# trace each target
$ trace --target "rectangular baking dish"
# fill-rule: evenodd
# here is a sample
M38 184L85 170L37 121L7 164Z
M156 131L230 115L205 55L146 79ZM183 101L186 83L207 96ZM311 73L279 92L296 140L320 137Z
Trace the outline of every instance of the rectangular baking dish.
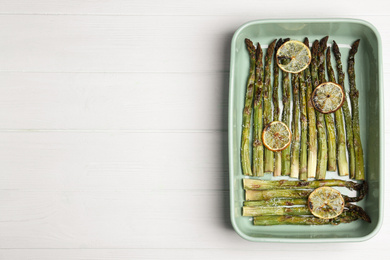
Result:
M239 235L248 240L258 242L355 242L367 240L375 235L381 227L383 215L383 145L384 141L383 132L383 86L382 63L382 50L380 36L375 27L365 21L352 19L309 19L289 20L260 20L249 22L240 27L234 34L231 45L231 55L229 93L229 170L230 192L230 207L231 221L234 228ZM360 92L359 103L361 134L364 154L366 178L369 186L369 192L365 199L358 203L371 217L372 223L367 223L360 220L348 224L317 226L293 226L289 225L273 226L254 226L250 218L241 216L244 193L242 185L243 178L240 161L240 153L242 114L244 105L246 86L249 70L249 56L243 39L250 38L256 45L258 41L264 48L273 40L279 38L288 38L303 41L304 37L308 37L311 44L316 39L320 39L327 35L329 36L328 46L335 40L339 45L343 60L343 69L346 74L345 81L345 86L348 93L347 59L350 46L356 39L361 39L358 52L355 57L356 83ZM340 178L337 174L328 172L326 178ZM276 179L270 174L266 174L262 179Z

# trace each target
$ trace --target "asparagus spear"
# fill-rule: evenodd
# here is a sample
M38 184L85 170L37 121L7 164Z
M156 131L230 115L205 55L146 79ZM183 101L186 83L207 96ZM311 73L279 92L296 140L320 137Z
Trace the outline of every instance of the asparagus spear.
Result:
M307 128L308 124L307 122L306 91L306 85L304 77L304 72L301 72L297 75L299 76L300 86L300 109L301 131L301 143L300 152L299 175L299 179L302 180L306 180L308 179L307 168Z
M284 39L283 41L281 37L277 42L275 46L274 59L274 65L273 70L274 74L273 89L273 111L274 113L273 120L278 122L280 113L279 104L279 94L278 96L279 90L279 66L278 66L276 61L277 57L276 55L277 51L284 42Z
M269 190L245 190L246 201L253 201L266 200L278 198L297 199L306 199L309 195L314 189L273 189ZM351 197L344 195L342 195L344 199L345 203L353 202L357 202L361 200L365 197L368 192L368 187L366 182L363 182L358 190L359 195L356 197Z
M357 217L349 215L343 214L338 217L334 219L322 219L312 216L260 216L254 217L254 225L264 226L275 225L324 225L331 224L336 225L340 223L349 223L353 221L357 220Z
M314 178L316 173L317 155L317 138L316 121L315 110L311 100L312 92L313 91L310 72L309 66L305 71L305 80L307 92L306 94L307 102L308 129L308 149L309 151L307 163L307 178ZM304 40L304 44L309 48L309 42L307 36Z
M348 204L342 214L335 218L331 219L323 219L312 216L290 216L286 215L282 216L254 216L254 225L323 225L328 224L337 225L341 223L349 223L356 220L361 219L371 224L371 220L365 211L361 208L355 205Z
M360 135L359 112L359 103L358 105L359 92L356 87L355 76L355 72L354 68L355 60L354 56L357 53L360 40L356 40L352 45L352 49L350 51L348 59L348 72L350 88L350 93L349 93L351 101L352 109L352 123L354 140L355 162L355 179L360 180L365 180L364 165L364 161L362 145Z
M288 199L297 198L307 198L309 195L313 190L311 189L300 190L280 189L276 189L272 190L246 190L245 194L246 196L246 200L266 200L274 198L290 198Z
M291 96L290 98L291 87L289 77L289 73L284 71L282 71L283 83L283 93L282 104L283 102L282 122L285 123L290 129L290 116ZM282 158L281 172L283 176L285 176L290 175L291 171L291 159L290 155L291 145L289 145L286 149L282 150L281 154Z
M285 215L312 215L308 207L307 206L287 207L271 207L251 206L243 206L242 216L253 216L274 215L280 215L278 216Z
M327 155L327 144L326 137L325 122L324 115L316 110L316 115L317 119L316 124L317 124L318 142L317 164L316 173L316 179L325 179L326 175ZM313 42L312 51L312 56L313 58L310 65L311 69L311 73L313 86L313 89L319 85L318 76L318 58L317 60L319 44L318 40Z
M272 225L328 225L326 224L337 225L343 223L349 223L359 219L358 215L348 213L344 213L339 216L333 219L322 219L312 216L260 216L254 217L254 225L259 225L263 226Z
M328 113L330 114L325 114L325 119L327 131L328 151L328 162L327 167L328 171L336 171L337 166L336 159L336 137L334 120L332 114L334 113ZM319 61L319 65L318 74L320 82L320 83L324 83L326 82L325 73L325 53L328 36L327 36L322 39L321 38L319 53L318 52Z
M280 112L279 107L279 89L278 91L279 85L279 67L277 64L277 59L276 55L277 51L284 41L280 38L277 42L275 47L274 60L274 72L273 93L273 100L274 116L273 120L275 121L279 121L279 116ZM281 174L281 152L279 151L275 153L274 172L274 176L280 176Z
M255 179L243 179L243 186L245 190L260 190L283 189L313 189L325 186L329 186L345 187L351 190L359 191L366 188L365 183L361 184L350 181L346 181L338 179L333 179L310 181L296 181L284 180L274 181Z
M347 158L346 153L346 143L343 117L341 108L340 110L339 108L338 110L334 112L338 139L337 140L337 154L338 168L338 172L340 176L348 176L349 174ZM329 46L327 49L326 58L328 77L331 82L336 82L334 73L331 62L331 54Z
M267 200L249 201L244 201L244 206L286 206L303 205L307 205L308 202L307 199L299 199L301 198L294 199L274 198L272 199Z
M299 115L300 111L299 106L299 88L298 75L296 74L292 74L291 81L292 81L293 93L293 109L292 130L291 153L291 172L290 177L294 178L298 178L299 176L299 157L300 143L299 120Z
M346 134L346 141L348 150L349 160L349 166L350 178L355 178L355 155L353 141L352 119L351 114L347 100L347 96L346 94L342 107L343 115L344 115ZM346 92L344 86L344 81L345 75L342 68L341 55L339 48L336 42L334 40L333 45L333 52L336 59L337 67L336 65L338 76L338 84L342 86L345 92Z
M271 66L273 54L276 42L275 39L268 47L267 52L265 58L264 81L264 126L268 125L272 120L272 107L271 96L272 92L271 75ZM264 172L273 172L274 168L274 154L271 150L265 149L264 154Z
M241 162L242 168L244 175L252 175L250 157L250 150L249 152L250 142L249 138L250 136L251 118L252 108L253 92L255 77L255 48L253 44L249 39L244 39L250 56L250 65L249 78L248 78L246 94L245 105L243 113L243 125L241 143Z
M259 42L256 51L255 87L254 102L254 132L253 137L254 135L253 148L253 176L263 176L264 172L263 171L264 163L263 159L264 149L262 142L262 137L263 121L262 114L263 116L262 102L263 80L263 73L264 75L262 60L263 53Z

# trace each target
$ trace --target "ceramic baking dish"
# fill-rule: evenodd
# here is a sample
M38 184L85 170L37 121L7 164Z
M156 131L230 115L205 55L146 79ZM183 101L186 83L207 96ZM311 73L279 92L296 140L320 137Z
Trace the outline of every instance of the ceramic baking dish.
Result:
M361 20L347 19L301 19L297 20L260 20L249 22L240 27L234 34L231 45L230 85L229 100L229 163L231 222L237 233L247 240L261 242L348 242L363 241L372 237L377 233L381 226L383 215L383 146L384 142L383 133L383 87L382 64L382 52L380 36L377 30L369 23ZM304 37L309 37L310 43L319 38L329 35L328 46L335 40L339 45L343 61L343 69L346 74L345 85L348 92L347 59L350 46L356 39L361 39L358 53L355 57L356 63L355 67L357 88L360 92L359 100L361 135L363 146L366 177L369 187L369 192L365 199L359 203L371 217L372 223L367 223L360 220L348 224L317 226L293 226L289 225L273 226L254 226L250 218L241 216L244 193L242 185L243 176L240 161L240 151L242 116L249 66L249 56L244 41L245 37L251 39L255 44L259 42L265 49L272 40L279 38L289 38L303 41ZM335 173L327 172L327 178L341 178ZM262 179L277 179L267 173ZM342 191L348 194L348 190Z

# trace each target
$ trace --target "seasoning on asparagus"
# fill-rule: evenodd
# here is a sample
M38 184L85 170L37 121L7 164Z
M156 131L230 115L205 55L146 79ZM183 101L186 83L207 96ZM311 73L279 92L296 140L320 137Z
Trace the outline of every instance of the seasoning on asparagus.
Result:
M279 121L279 116L280 112L279 105L279 68L277 64L277 52L279 48L282 45L283 41L281 37L277 42L275 47L274 62L274 70L273 95L273 114L274 112L273 120L275 121ZM275 151L274 172L274 176L280 176L281 174L281 152L280 151L276 152Z
M306 97L307 101L306 104L307 108L308 126L308 148L307 171L307 178L315 178L317 161L317 140L316 119L315 110L312 103L311 99L312 93L313 88L311 79L310 68L306 68L304 73L305 75L306 91L307 89ZM304 44L309 48L309 42L307 36L304 40Z
M316 110L316 118L317 130L318 136L317 134L318 141L317 162L316 175L316 179L325 179L326 175L327 159L327 142L326 137L325 120L324 116L325 115ZM317 87L319 85L318 74L318 52L319 44L318 40L313 42L312 49L312 54L313 58L311 64L311 74L312 78L313 88Z
M266 200L278 198L295 199L306 199L314 189L273 189L269 190L245 190L245 200L249 201L253 201ZM345 203L356 202L361 201L365 197L368 192L368 187L365 181L357 192L359 195L355 197L350 197L342 194Z
M283 95L282 99L283 107L282 118L282 122L285 123L290 129L290 117L291 95L291 87L289 77L289 73L282 70L282 78L283 78L282 82L283 89L282 93ZM281 152L282 161L281 166L281 175L286 176L290 175L291 169L291 158L290 154L291 146L290 144L288 147Z
M243 179L243 186L245 190L260 190L283 189L313 189L326 186L331 187L331 186L342 187L348 188L348 189L357 191L366 190L366 181L361 184L352 181L348 181L337 179L316 180L312 181L303 181L281 180L274 181L272 180L248 179Z
M357 206L351 205L346 205L347 209L343 213L337 217L332 219L323 219L312 216L258 216L254 217L254 225L260 225L264 226L271 225L329 225L327 224L336 225L343 223L349 223L361 219L367 222L371 223L369 216L365 213L363 209Z
M332 114L325 114L325 118L327 133L327 146L328 150L327 167L328 171L336 171L337 167L336 160L336 136L334 120ZM325 73L325 53L328 37L327 36L321 39L319 51L318 55L319 55L319 62L318 76L321 84L326 82Z
M349 53L348 62L348 72L350 88L350 93L349 93L351 101L352 109L352 123L354 140L355 162L355 179L360 180L364 180L365 178L364 165L364 161L362 145L360 135L359 110L359 106L358 102L359 96L359 92L356 87L355 75L355 71L354 67L355 63L355 54L357 53L360 40L356 40L352 45L352 47Z
M338 172L340 176L348 176L349 174L347 157L346 152L346 140L344 126L344 122L342 113L342 109L339 109L334 112L337 134L337 156L338 168ZM327 67L328 77L331 82L336 82L335 77L334 71L331 62L331 54L329 46L326 55L326 61ZM342 93L344 88L340 85ZM345 102L344 98L342 104L344 104Z
M260 44L258 43L256 51L256 57L255 82L254 103L253 108L254 112L253 119L254 128L253 135L253 158L252 163L254 176L263 176L264 174L263 167L264 169L264 160L263 158L264 154L264 150L261 136L263 127L263 114L262 101L263 83L263 79L264 73L262 61L263 53Z
M293 93L293 110L292 127L292 131L291 154L291 170L290 177L294 178L298 178L299 176L299 162L300 142L299 119L300 114L299 103L299 82L298 75L296 74L292 74L291 77L292 81Z
M242 216L250 216L279 215L277 216L287 215L291 216L292 215L311 215L311 212L307 206L287 207L274 207L248 206L244 206L242 209Z
M302 180L306 180L308 179L307 170L307 130L308 124L307 120L306 93L306 85L304 77L304 72L303 72L298 73L298 74L300 86L300 110L301 132L301 138L300 151L299 174L299 179Z
M273 54L276 42L275 39L268 47L267 52L265 57L264 80L264 105L263 109L264 117L263 121L264 125L268 125L272 120L272 106L271 97L272 93L271 74L271 66ZM274 168L274 153L266 148L264 154L264 172L273 172Z
M244 176L245 175L252 175L251 165L250 158L250 153L249 149L250 145L250 133L251 123L252 105L254 88L255 74L255 48L253 44L249 39L244 39L250 56L250 64L249 77L247 83L246 95L245 100L245 106L243 112L243 123L242 127L241 148L241 163Z
M290 189L274 189L272 190L246 190L245 195L245 200L266 200L274 198L290 198L288 199L297 198L307 198L309 195L313 190L311 189L298 190L297 188L296 190Z
M272 207L279 206L286 206L303 205L307 205L307 199L301 198L292 199L284 198L275 198L266 200L250 201L244 201L243 205L246 206L263 206L269 207L274 206Z
M346 140L348 151L349 170L351 179L355 178L355 154L353 141L352 119L351 114L347 100L347 95L345 95L345 99L346 99L343 103L342 107L342 111L344 116L346 135ZM336 61L337 67L336 65L338 76L338 83L344 90L346 92L344 88L344 81L345 75L343 71L341 59L341 54L338 45L334 40L333 45L333 51Z

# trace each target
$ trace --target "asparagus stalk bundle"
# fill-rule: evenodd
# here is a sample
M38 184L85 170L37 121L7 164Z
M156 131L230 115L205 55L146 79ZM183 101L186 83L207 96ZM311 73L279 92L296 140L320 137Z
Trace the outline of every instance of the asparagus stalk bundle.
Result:
M300 113L299 102L299 82L298 75L296 74L292 74L292 78L291 78L293 89L293 107L292 130L291 153L291 170L290 177L294 178L298 178L299 176L299 161L300 143L299 120Z
M277 58L277 54L276 56L277 51L284 41L280 38L277 42L275 47L274 62L274 72L273 93L273 108L274 114L273 121L279 121L279 116L280 112L279 105L279 67L276 60ZM280 151L276 152L275 151L274 172L274 176L280 176L281 174L281 152Z
M293 99L293 104L291 129L292 133L291 154L288 148L275 154L275 162L273 152L267 149L264 152L261 135L264 126L274 121L278 121L280 116L279 101L279 68L276 62L276 51L286 40L274 40L269 46L265 57L264 68L262 62L263 53L260 44L255 48L253 44L249 39L245 39L250 58L249 76L246 91L241 144L241 161L243 173L247 175L263 176L264 172L274 172L274 176L285 175L295 178L299 177L300 181L281 180L277 181L244 178L245 199L243 209L243 216L253 217L254 225L318 225L347 223L360 219L371 222L369 217L362 208L349 203L361 201L368 192L368 186L364 179L364 173L363 154L360 133L358 102L359 93L356 87L354 66L359 40L353 43L348 59L348 71L352 112L351 116L347 102L343 102L342 109L334 111L334 120L332 114L324 114L315 110L311 100L312 90L320 84L326 82L325 73L325 64L329 81L336 82L335 75L332 67L330 48L326 47L328 37L324 37L321 42L315 41L312 47L312 59L310 67L298 73L293 73L289 83L289 73L282 71L283 101L282 121L289 126L291 98L290 93L292 87ZM334 219L324 219L313 216L307 205L309 196L315 189L325 186L345 187L358 193L357 197L342 196L346 204L343 213ZM333 179L325 180L326 170L332 171L336 170L337 164L341 176L348 176L347 147L349 152L351 176L363 181L362 183ZM344 74L342 70L341 55L337 45L334 41L333 50L336 59L338 76L338 82L344 89ZM252 102L254 107L253 160L252 170L249 154L250 133L252 110ZM273 68L273 84L271 84L272 72L271 74L272 57L275 61ZM306 181L312 177L317 177L316 181ZM305 37L304 44L308 46L308 39ZM344 121L346 126L346 135L344 128ZM336 138L335 125L337 130L337 140Z
M268 125L272 120L272 106L271 97L272 91L271 76L271 66L273 54L276 42L275 39L268 47L267 52L265 57L264 80L264 112L263 110L264 116L264 126ZM264 154L264 172L273 172L274 168L274 153L266 148Z
M253 176L263 176L264 174L263 170L264 166L263 156L264 154L264 147L262 141L263 118L262 98L263 86L263 78L264 74L262 60L263 55L261 47L259 43L258 44L256 51L255 87L254 100L254 114L253 118L254 122L253 133L254 138L253 145Z
M328 162L327 167L328 171L336 171L337 166L336 159L336 140L335 125L334 120L331 113L327 114L324 115L325 119L327 132L328 150ZM321 38L319 53L318 52L319 62L319 66L318 73L320 84L326 82L325 73L325 53L328 37L329 36L327 36L322 39Z
M345 100L342 105L342 111L344 116L346 133L346 142L348 150L349 162L349 170L351 179L355 178L355 154L353 141L352 119L351 114L347 100L347 95L345 95ZM345 75L342 68L341 55L339 48L336 42L334 40L333 45L333 51L336 61L337 67L336 65L338 76L338 83L343 89L345 93L344 82Z
M305 76L306 90L307 90L306 97L307 99L306 104L307 108L308 126L308 148L307 171L307 178L315 178L317 161L317 137L316 122L315 109L312 103L311 98L313 89L311 79L310 69L309 67L304 72ZM307 36L304 40L304 44L309 48L309 42Z
M317 121L316 119L317 129L318 145L317 158L316 179L325 179L326 175L327 159L327 145L325 125L325 119L323 114L316 110ZM313 87L313 89L319 85L318 74L318 58L317 60L319 44L318 40L313 42L312 49L312 59L310 67L311 67L311 72Z
M343 115L342 116L342 111L343 110L339 109L334 112L337 132L337 156L338 168L338 172L340 176L348 176L349 174L347 158L346 153L346 144ZM334 73L331 62L331 54L329 46L327 49L326 56L326 61L327 67L328 77L331 82L336 82Z
M300 152L299 175L299 179L302 180L306 180L308 179L307 168L307 129L308 125L307 118L307 114L306 85L304 76L304 72L300 72L298 75L300 84L300 110L301 132L301 139Z
M250 133L251 121L252 107L253 95L255 76L255 48L253 44L249 39L244 39L250 56L250 65L249 76L247 84L246 96L245 101L245 105L243 113L243 119L241 145L241 162L242 168L244 175L252 175L250 157L250 139L249 141Z
M289 73L284 71L282 71L282 75L283 79L282 81L283 91L282 104L283 102L282 122L285 123L290 129L290 117L291 95L291 87L289 77ZM282 159L281 168L281 175L286 176L290 175L291 171L291 155L290 157L291 143L286 149L282 150L281 155Z
M351 100L352 116L349 110L348 102L343 102L342 109L334 112L334 119L332 114L323 114L315 110L311 100L312 90L321 83L326 82L325 73L325 59L329 81L336 82L331 62L331 55L330 48L326 48L328 37L324 37L320 42L314 41L312 48L312 60L310 66L302 72L292 75L291 86L289 80L289 73L282 71L283 83L283 106L282 121L289 126L290 122L290 116L292 116L291 130L293 135L291 145L286 149L275 154L275 162L273 151L263 148L261 135L264 127L272 121L278 121L280 116L279 99L279 68L276 61L278 48L289 39L274 41L269 45L263 67L262 60L263 53L259 43L257 49L249 39L245 39L250 58L249 75L246 88L245 105L243 112L243 118L241 144L241 164L244 175L263 176L264 172L274 172L274 176L286 175L303 180L314 177L321 180L326 178L326 164L329 171L334 171L337 165L340 176L346 176L350 173L351 178L364 180L364 163L362 145L360 137L359 111L358 104L359 92L356 87L354 66L356 53L359 45L359 40L353 43L348 59L348 73L350 85L350 91L349 96ZM344 89L344 74L342 70L341 56L337 43L333 42L333 50L337 64L338 82ZM253 136L253 163L251 168L250 149L250 134L252 111L252 102L254 107L253 118L254 129ZM292 88L293 97L293 109L290 113L291 98L290 93ZM271 70L272 60L274 58L273 71L274 81L271 85L272 74ZM304 44L308 45L308 39L305 37Z
M350 88L350 93L349 93L351 101L352 109L352 123L354 140L355 162L355 179L360 180L365 180L364 166L364 162L362 145L360 135L359 112L359 103L358 105L359 92L356 87L354 66L355 62L354 56L357 53L360 40L356 40L352 45L352 49L350 51L348 59L348 72Z

